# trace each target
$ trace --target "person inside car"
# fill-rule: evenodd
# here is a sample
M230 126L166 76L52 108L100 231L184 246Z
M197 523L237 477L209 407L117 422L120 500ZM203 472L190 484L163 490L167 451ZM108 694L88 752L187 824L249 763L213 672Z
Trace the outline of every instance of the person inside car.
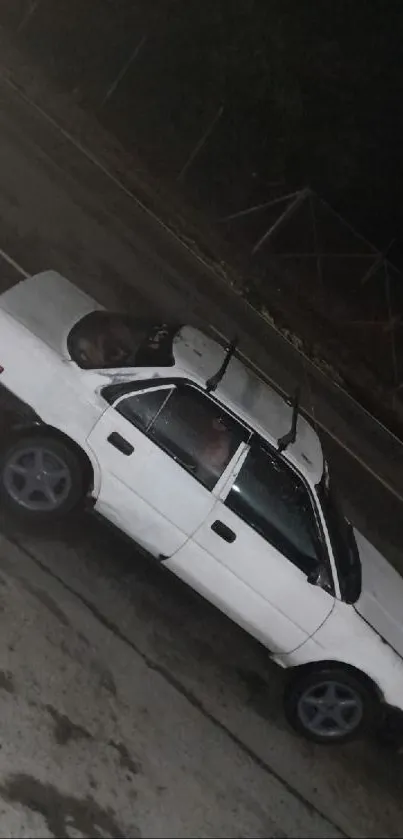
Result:
M219 478L226 466L230 458L231 452L231 436L221 417L216 417L211 422L204 436L203 447L199 456L201 469L210 476L213 483Z

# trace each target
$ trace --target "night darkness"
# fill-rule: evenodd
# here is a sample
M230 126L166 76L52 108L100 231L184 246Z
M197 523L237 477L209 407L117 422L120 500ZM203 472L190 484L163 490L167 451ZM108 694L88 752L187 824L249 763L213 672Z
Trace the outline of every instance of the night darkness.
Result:
M125 0L42 0L33 16L20 28L24 1L2 4L0 20L16 28L24 42L61 84L97 110L129 145L135 143L158 173L175 178L190 151L221 105L224 113L187 178L200 201L215 213L235 211L251 203L267 200L274 193L310 185L382 250L394 239L393 254L403 251L403 216L401 194L403 171L403 6L400 0L242 0L157 0L153 2ZM146 36L145 46L106 105L100 106L106 90L141 37Z

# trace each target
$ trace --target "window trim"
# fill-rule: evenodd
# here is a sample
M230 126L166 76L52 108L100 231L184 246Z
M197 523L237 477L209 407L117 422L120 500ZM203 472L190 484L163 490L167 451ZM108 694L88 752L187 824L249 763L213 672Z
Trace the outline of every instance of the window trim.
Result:
M333 573L337 584L337 591L336 595L338 599L345 603L349 602L344 596L342 589L341 583L339 578L338 561L333 545L333 541L329 530L327 526L327 517L321 503L319 491L320 483L314 487L314 493L317 498L318 507L323 520L326 537L329 547L329 552L332 558ZM361 562L358 553L358 558L361 566ZM348 605L354 605L353 603Z
M99 392L102 397L108 404L111 408L115 408L117 403L124 397L147 390L157 389L174 384L175 380L153 376L155 377L148 379L134 380L115 383L104 385Z
M177 377L173 379L154 377L155 378L140 381L133 387L134 382L107 385L102 388L101 394L110 406L107 410L116 410L121 402L131 396L161 390L171 391L180 386L194 390L215 406L219 408L222 413L226 413L239 427L245 431L246 439L240 442L222 473L212 488L207 487L203 481L182 465L162 443L152 438L148 432L132 421L122 413L118 411L119 415L168 456L189 475L209 492L218 498L241 457L245 448L245 452L253 434L249 426L241 420L223 404L214 398L202 388L195 383L182 377ZM108 399L104 392L106 389L112 396L116 389L115 398L113 402ZM156 414L158 415L165 405L167 400L164 400L163 404ZM112 393L111 388L115 388Z
M318 498L309 483L293 464L279 454L274 447L257 433L252 433L252 437L245 448L245 452L240 457L221 492L220 499L227 507L226 501L252 449L256 447L263 449L276 458L288 468L290 472L298 477L307 492L313 511L318 533L318 540L321 546L323 554L322 562L327 563L327 569L329 574L331 591L327 592L331 597L339 597L338 590L338 578L335 570L334 559L325 525L325 522ZM240 519L267 543L272 544L248 522ZM298 568L289 558L282 554L286 561ZM234 515L238 515L235 511L231 510Z
M179 376L173 377L165 377L155 376L148 379L135 380L130 382L121 382L114 384L109 384L102 387L100 393L111 408L115 408L117 403L121 397L149 390L161 389L167 387L187 386L195 390L230 416L240 427L244 428L250 441L256 433L252 427L227 406L214 397L214 393L208 393L205 388L193 381L184 377ZM108 398L109 391L111 398Z
M170 394L174 387L167 385L164 386L159 386L143 389L145 390L135 391L136 395L140 395L143 393L150 393L161 390L165 390L169 393L167 396L153 418L152 422L154 422L169 398ZM148 437L148 433L149 425L145 430L135 423L130 420L127 416L118 410L119 405L125 400L129 399L132 394L124 394L117 399L115 403L111 406L113 410L117 410L118 413L132 425Z

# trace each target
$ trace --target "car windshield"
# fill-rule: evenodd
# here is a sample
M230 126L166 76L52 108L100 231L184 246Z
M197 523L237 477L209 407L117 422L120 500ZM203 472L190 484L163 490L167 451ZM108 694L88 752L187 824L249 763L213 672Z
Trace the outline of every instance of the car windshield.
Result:
M173 349L173 339L180 327L163 324L156 325L150 322L128 316L102 311L94 311L84 317L74 325L69 334L67 342L70 356L82 369L100 369L122 367L170 367L174 365Z
M322 480L317 489L318 495L325 518L336 564L342 599L348 603L356 603L361 593L361 564L352 526L344 516L331 486L328 481Z

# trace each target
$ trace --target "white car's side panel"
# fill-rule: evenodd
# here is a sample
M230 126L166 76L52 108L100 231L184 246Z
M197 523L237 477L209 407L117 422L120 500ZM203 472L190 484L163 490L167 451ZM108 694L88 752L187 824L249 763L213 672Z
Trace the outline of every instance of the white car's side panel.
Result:
M212 585L208 599L217 596L227 602L231 610L239 615L237 620L254 622L252 605L258 597L261 633L267 646L274 652L287 652L295 649L306 641L328 617L334 605L334 598L320 587L309 585L306 575L220 501L208 515L205 521L193 536L192 548L187 546L175 556L173 565L176 573L181 572L181 576L190 575L195 588L202 586L205 592ZM243 602L232 604L230 598L230 586L234 586L234 577L245 586ZM211 527L217 520L235 534L235 540L230 543L221 538ZM215 574L211 575L211 562L215 567ZM219 579L223 590L218 592Z
M60 431L79 445L91 460L94 474L94 495L98 490L100 474L96 458L86 444L86 439L91 430L107 406L100 396L84 386L83 375L75 366L63 360L52 350L21 325L17 323L6 313L0 310L0 364L4 368L0 378L0 383L25 402L35 412L44 423Z
M363 621L352 606L337 601L333 612L317 633L300 648L289 655L275 657L276 662L284 667L293 667L309 663L328 661L351 665L368 676L379 688L386 702L403 710L403 659L378 635L374 629Z
M357 611L371 626L375 627L382 637L390 643L394 649L403 657L403 578L387 561L379 552L356 528L354 533L361 562L362 574L362 593L356 605Z
M170 556L178 550L199 526L213 506L215 499L209 491L167 454L114 409L110 408L105 412L88 437L88 444L101 466L102 477L100 489L95 508L154 555ZM126 455L119 451L107 440L112 433L117 433L134 448L133 454Z
M291 634L294 642L297 636L299 644L306 640L306 634L297 629L291 633L289 617L274 609L261 593L257 592L213 556L191 538L179 552L165 562L165 566L265 646L269 648L273 634L273 622L274 616L276 621L276 633L289 641Z
M0 365L4 368L1 374L1 383L36 410L47 396L49 403L51 402L52 385L56 375L57 365L57 359L52 351L39 339L23 326L19 324L9 315L0 309Z

